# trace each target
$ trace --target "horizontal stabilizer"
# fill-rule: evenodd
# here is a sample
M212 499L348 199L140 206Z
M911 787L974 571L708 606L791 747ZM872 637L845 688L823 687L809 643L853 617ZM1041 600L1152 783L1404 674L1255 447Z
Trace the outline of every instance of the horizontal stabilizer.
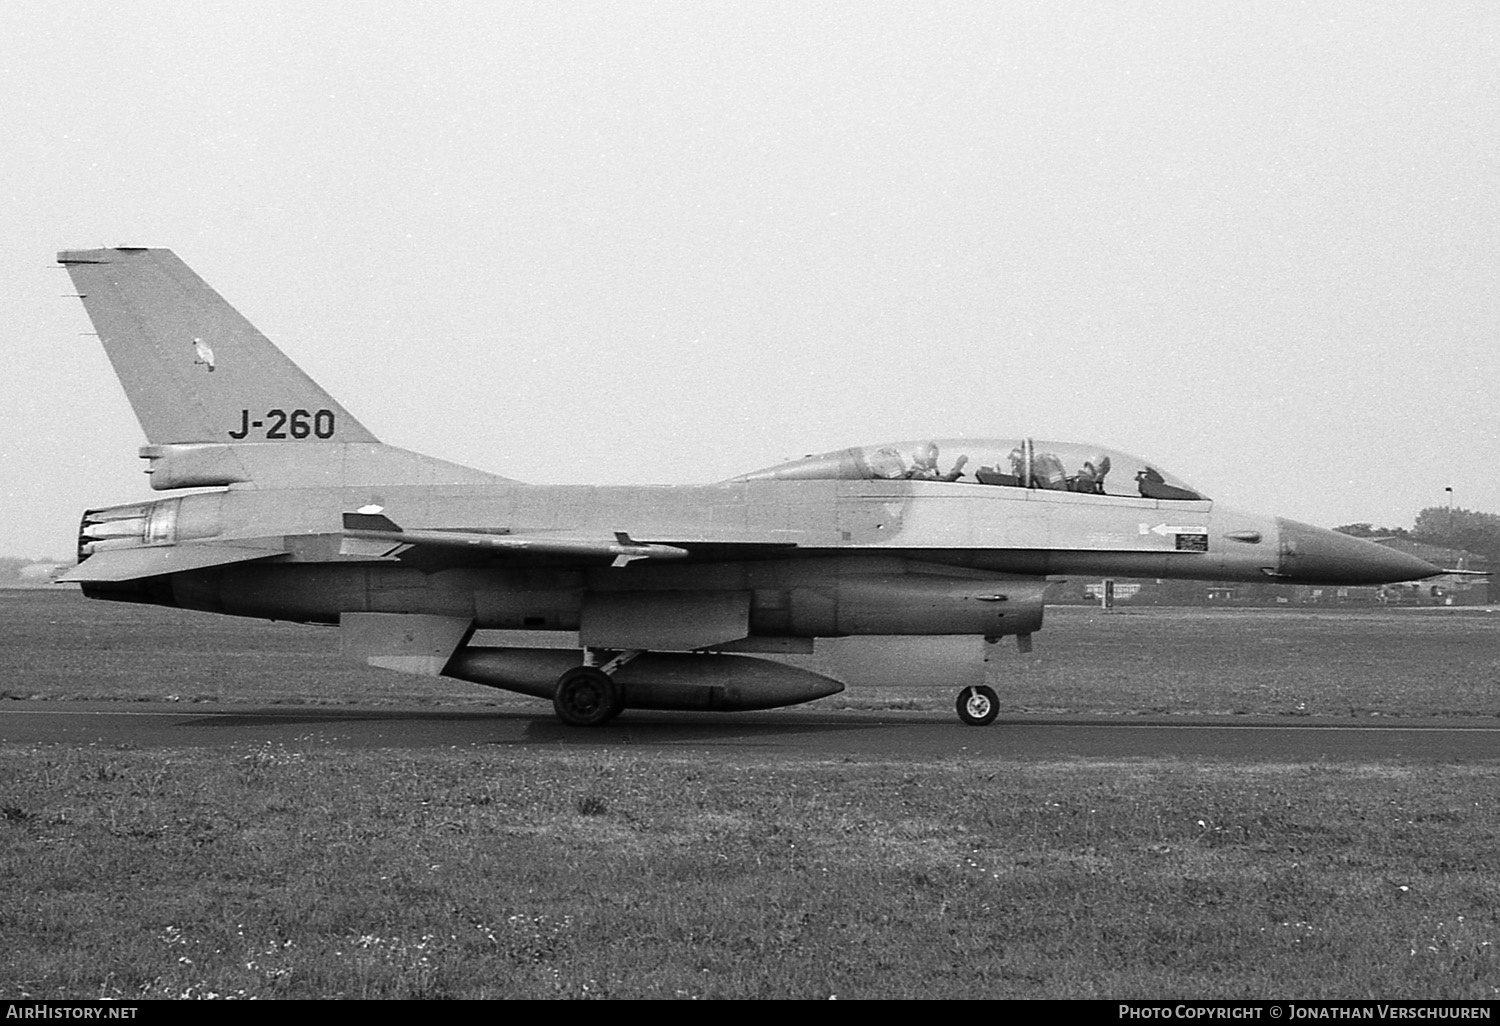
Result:
M205 544L108 549L94 553L73 569L57 578L58 583L121 582L248 561L259 560L285 555L284 550L278 548Z

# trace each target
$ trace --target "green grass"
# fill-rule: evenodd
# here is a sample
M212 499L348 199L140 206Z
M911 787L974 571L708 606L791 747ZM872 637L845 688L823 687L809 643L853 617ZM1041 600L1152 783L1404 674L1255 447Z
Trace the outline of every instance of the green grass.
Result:
M547 750L351 751L313 742L173 751L0 745L0 998L43 997L1378 997L1495 999L1500 993L1500 765L1238 765L1213 759L1045 763L959 756L937 762L766 760L737 749L690 757L622 752L581 756ZM1003 700L1009 712L1490 717L1500 715L1495 618L1484 613L1057 610L1032 656L1007 655ZM75 594L0 593L0 694L28 698L332 704L528 702L468 685L371 671L339 661L333 631L85 601ZM895 642L848 639L815 656L861 683L832 704L948 709L963 645L943 638Z
M1172 762L1009 764L999 760L917 764L738 761L484 753L358 753L259 746L212 752L0 749L4 791L0 846L8 876L0 898L0 996L141 997L1260 997L1500 997L1500 856L1496 769L1197 765Z

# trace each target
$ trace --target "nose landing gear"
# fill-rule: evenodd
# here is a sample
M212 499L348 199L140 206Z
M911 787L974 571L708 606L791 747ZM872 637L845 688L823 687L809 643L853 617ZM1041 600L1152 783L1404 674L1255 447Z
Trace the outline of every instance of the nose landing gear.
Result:
M956 703L956 711L963 723L972 726L987 726L995 720L999 711L998 696L992 688L982 685L965 687L958 695Z

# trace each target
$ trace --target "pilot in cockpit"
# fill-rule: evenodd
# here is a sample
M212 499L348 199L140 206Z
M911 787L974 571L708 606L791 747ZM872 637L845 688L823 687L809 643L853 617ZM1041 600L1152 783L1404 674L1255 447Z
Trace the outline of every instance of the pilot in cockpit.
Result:
M1031 467L1031 487L1035 488L1055 490L1068 490L1068 477L1061 458L1056 453L1040 452L1032 454Z
M952 482L959 480L963 475L963 469L968 461L968 455L961 455L947 474L940 472L938 466L939 449L935 443L927 442L918 448L913 454L913 465L906 475L907 479Z
M1111 459L1107 456L1098 456L1095 460L1085 462L1081 471L1069 481L1073 491L1098 494L1104 494L1104 480L1111 467Z
M1017 480L1017 482L1025 486L1029 484L1025 479L1026 457L1024 448L1016 447L1010 453L1008 457L1010 472Z

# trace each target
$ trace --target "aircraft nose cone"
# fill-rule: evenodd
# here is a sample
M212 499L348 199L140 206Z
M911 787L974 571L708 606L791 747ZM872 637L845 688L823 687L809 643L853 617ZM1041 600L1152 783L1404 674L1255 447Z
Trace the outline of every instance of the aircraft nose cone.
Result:
M1362 539L1306 524L1283 519L1278 521L1280 536L1280 553L1276 576L1289 582L1328 584L1378 584L1420 579L1442 573L1442 569L1415 556Z

